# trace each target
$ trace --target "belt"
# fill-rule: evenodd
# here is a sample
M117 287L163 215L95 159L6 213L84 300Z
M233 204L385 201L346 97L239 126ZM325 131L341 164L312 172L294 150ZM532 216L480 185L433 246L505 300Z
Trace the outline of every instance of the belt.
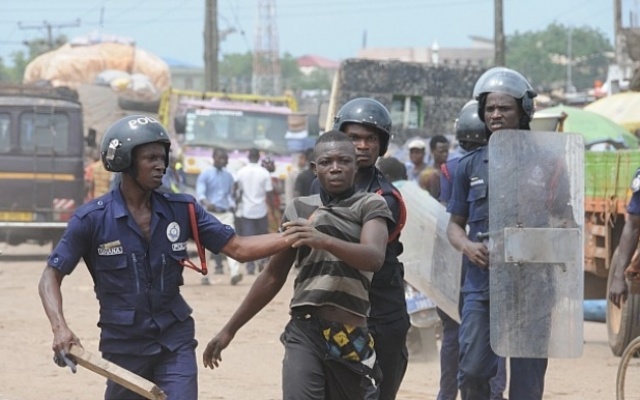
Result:
M216 207L216 211L213 213L226 213L231 211L231 209L228 209Z

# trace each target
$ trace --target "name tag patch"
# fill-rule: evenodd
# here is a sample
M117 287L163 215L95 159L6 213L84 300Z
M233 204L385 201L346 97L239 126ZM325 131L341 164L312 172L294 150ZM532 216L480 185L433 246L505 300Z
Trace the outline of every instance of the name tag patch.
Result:
M185 251L187 248L187 243L185 242L178 242L176 243L172 243L172 249L174 252L177 251Z
M99 245L98 250L98 254L101 256L109 256L123 254L123 249L120 240L110 242Z
M474 177L471 178L470 186L473 187L479 185L486 183L485 182L482 178Z

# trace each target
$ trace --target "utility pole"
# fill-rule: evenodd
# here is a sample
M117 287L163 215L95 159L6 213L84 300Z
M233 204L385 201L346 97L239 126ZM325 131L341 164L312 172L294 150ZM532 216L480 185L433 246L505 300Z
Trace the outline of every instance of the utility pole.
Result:
M217 17L217 0L206 0L205 13L205 20L204 43L205 50L204 54L205 70L205 91L218 91L218 59L219 43Z
M616 64L621 67L624 63L624 55L623 55L625 48L623 41L622 34L622 9L621 0L614 0L614 41L616 60Z
M494 66L505 66L505 38L504 34L503 11L503 0L494 0L494 18L495 22L494 31Z
M23 30L32 29L40 29L45 28L47 31L47 43L50 50L54 49L53 37L52 32L53 28L78 27L81 22L79 18L75 22L71 23L62 23L54 24L49 22L45 20L41 25L25 25L21 23L23 22L18 22L18 27Z
M571 27L569 27L568 33L567 56L567 72L566 93L575 93L576 89L572 81L572 71L573 57L572 40L573 42L572 36L573 36Z

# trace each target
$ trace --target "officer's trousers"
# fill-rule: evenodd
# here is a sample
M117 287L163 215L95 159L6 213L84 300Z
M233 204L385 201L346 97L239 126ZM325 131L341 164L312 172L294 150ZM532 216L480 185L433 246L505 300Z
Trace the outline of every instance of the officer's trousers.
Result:
M166 394L168 399L196 400L198 396L197 366L195 352L197 341L193 340L172 352L165 348L158 354L147 356L139 356L124 354L102 353L105 359L114 363L155 383ZM113 382L108 379L105 394L105 400L143 400L143 397Z
M459 331L460 325L443 311L439 308L435 308L441 320L443 326L440 354L440 385L437 400L456 400L458 393L458 384L457 379L460 349L459 342ZM490 380L491 392L490 400L503 400L503 392L506 390L506 367L504 358L499 358L497 374Z
M465 297L462 312L462 322L459 335L460 349L460 359L458 375L458 383L463 400L489 400L491 394L490 381L492 377L496 375L498 368L498 357L490 347L490 337L489 301ZM548 359L510 358L510 370L509 399L526 400L541 400L544 392L544 379L548 363Z

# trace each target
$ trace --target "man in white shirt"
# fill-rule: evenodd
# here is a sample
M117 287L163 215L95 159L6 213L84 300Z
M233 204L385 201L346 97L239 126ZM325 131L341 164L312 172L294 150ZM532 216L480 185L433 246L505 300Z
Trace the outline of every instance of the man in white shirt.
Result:
M269 172L264 168L258 164L260 157L259 149L251 149L248 154L249 164L239 169L237 173L236 185L237 195L240 200L238 207L238 222L236 226L243 235L251 236L264 233L268 233L268 207L272 204L273 188ZM255 274L255 263L250 261L247 265L247 273L251 275Z

